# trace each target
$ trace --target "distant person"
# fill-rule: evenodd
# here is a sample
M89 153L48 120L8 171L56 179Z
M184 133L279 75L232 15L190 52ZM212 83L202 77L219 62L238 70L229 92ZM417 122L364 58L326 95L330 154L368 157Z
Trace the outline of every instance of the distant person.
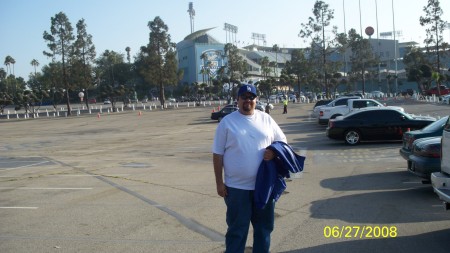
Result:
M265 108L265 112L268 114L270 114L270 108L271 110L269 102L267 102Z
M283 102L283 106L284 110L283 108L283 114L287 114L287 111L288 99L285 99Z
M257 175L260 164L263 160L269 161L275 158L275 152L266 148L276 141L286 142L286 136L271 116L256 109L256 87L249 85L243 85L238 92L238 110L224 117L216 129L212 150L213 154L213 163L217 194L223 198L227 207L226 220L228 227L225 238L226 253L243 253L245 249L250 223L253 227L253 252L264 253L269 252L270 244L270 237L274 227L274 215L275 201L270 201L261 209L257 208L253 200Z

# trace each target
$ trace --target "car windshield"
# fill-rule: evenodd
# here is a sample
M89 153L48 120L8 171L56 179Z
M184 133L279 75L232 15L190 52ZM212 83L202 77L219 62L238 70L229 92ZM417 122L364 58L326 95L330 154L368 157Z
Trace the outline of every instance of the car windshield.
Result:
M448 118L448 116L446 116L430 124L422 129L422 131L428 131L432 132L437 131L440 129L442 129L446 122Z
M390 115L392 115L391 110L399 114L397 115L403 115L407 118L409 119L413 119L414 118L410 115L406 113L392 109L384 109L377 107L368 107L360 110L353 111L345 115L344 118L357 118L366 117L370 118L377 114Z

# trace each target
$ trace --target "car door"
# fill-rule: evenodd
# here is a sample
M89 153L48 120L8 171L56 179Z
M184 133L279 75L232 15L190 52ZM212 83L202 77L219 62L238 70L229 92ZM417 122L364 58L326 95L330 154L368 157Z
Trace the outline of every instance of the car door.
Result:
M384 126L380 128L382 129L384 138L381 139L401 139L403 132L404 125L407 124L407 120L403 114L395 110L381 110L379 111L383 111L383 114L379 116L381 116L383 120L382 121L382 125L385 125Z
M385 117L385 114L383 110L368 110L361 113L361 117L364 121L364 127L361 128L361 131L365 139L373 139L375 140L380 139L384 139L384 135L386 135L386 125L388 121Z

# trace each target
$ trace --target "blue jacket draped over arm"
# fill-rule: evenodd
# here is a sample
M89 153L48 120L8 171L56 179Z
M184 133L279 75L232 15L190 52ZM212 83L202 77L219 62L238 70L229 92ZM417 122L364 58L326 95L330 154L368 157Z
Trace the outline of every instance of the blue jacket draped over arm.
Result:
M257 208L262 209L267 203L271 197L276 201L278 200L282 193L286 188L286 184L284 178L290 178L289 172L296 173L303 171L305 157L296 154L288 144L280 141L276 141L266 148L273 150L277 157L268 161L263 160L260 165L258 171L255 185L254 200Z

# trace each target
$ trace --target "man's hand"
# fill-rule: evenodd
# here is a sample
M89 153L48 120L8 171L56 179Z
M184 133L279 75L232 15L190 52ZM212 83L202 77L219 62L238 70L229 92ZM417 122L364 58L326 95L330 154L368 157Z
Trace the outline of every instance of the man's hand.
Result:
M267 161L270 160L271 160L276 157L275 153L271 150L270 149L266 149L264 153L264 155L263 159Z
M217 183L217 191L218 195L225 198L227 195L227 191L226 187L224 183Z

